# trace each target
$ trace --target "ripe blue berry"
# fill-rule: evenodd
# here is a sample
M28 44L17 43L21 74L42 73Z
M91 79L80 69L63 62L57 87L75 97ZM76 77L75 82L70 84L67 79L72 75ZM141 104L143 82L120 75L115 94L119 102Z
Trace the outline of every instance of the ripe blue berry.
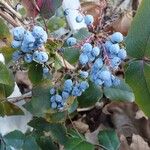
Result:
M67 92L63 91L62 93L62 97L64 101L65 100L68 99L70 94Z
M79 57L79 61L81 65L86 65L87 64L89 60L87 55L82 53Z
M89 43L85 43L82 47L82 52L86 54L92 51L92 45Z
M56 102L62 102L62 99L61 95L57 94L55 96Z
M56 102L52 102L51 104L51 108L54 109L58 108L57 107L57 103Z
M95 55L94 57L91 53L87 53L87 57L88 55L89 62L93 62L95 59Z
M89 85L87 81L82 81L79 86L79 88L83 93L88 87L89 89Z
M51 96L52 95L56 93L56 92L55 88L51 88L50 91Z
M112 85L112 80L110 78L109 80L105 80L104 82L104 86L107 87L111 87Z
M98 47L94 47L92 50L92 55L96 57L100 54L100 48Z
M48 61L48 57L49 58L47 53L42 51L40 51L39 54L40 55L39 58L39 62L43 63Z
M14 40L21 41L23 40L25 32L26 32L24 28L22 27L17 27L13 29L13 36Z
M78 84L74 86L72 92L72 96L81 96L82 95L82 91L79 89L79 85Z
M100 58L96 59L96 61L94 63L93 68L96 69L101 69L103 66L103 62L102 58Z
M49 68L45 67L43 69L43 74L48 74L49 72Z
M111 79L112 77L112 83L115 87L116 86L120 85L120 79L112 75Z
M33 58L34 57L30 54L26 54L24 57L25 62L30 63L32 62Z
M76 21L77 23L81 23L83 21L83 17L84 16L80 15L76 17Z
M16 51L12 54L12 58L15 62L16 61L22 57L22 53L20 51Z
M71 37L69 38L68 38L66 42L68 46L72 46L76 44L77 42L76 38L72 37Z
M127 53L125 49L120 49L120 51L118 53L118 57L123 60L125 60L127 56Z
M86 15L84 18L85 24L89 26L93 24L94 20L94 17L91 15Z
M104 82L105 81L103 81L100 79L96 79L94 83L98 86L102 86Z
M73 85L73 83L71 79L67 79L64 83L64 91L70 93L72 89Z
M106 50L108 51L113 43L110 41L106 41L104 45L105 45Z
M55 95L51 97L50 100L52 103L56 101L56 96Z
M106 70L102 71L101 71L99 75L100 79L104 81L106 80L110 80L111 79L111 75L110 71Z
M112 44L109 49L109 52L112 54L118 54L118 53L120 49L119 44Z
M11 44L12 48L20 48L22 43L23 42L19 41L13 40Z
M79 73L81 77L85 79L88 78L89 74L87 71L80 71Z
M41 55L40 56L39 51L35 51L33 54L33 60L39 62L41 58L40 59Z
M121 59L119 57L115 57L109 61L111 61L111 67L116 70L121 62Z
M113 43L119 43L123 41L123 36L120 32L116 32L112 34L110 38Z

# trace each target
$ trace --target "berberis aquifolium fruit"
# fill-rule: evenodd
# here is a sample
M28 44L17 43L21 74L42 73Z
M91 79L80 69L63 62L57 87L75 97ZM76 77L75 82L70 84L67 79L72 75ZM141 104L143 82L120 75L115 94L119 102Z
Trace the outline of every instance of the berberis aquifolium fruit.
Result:
M47 41L48 36L46 32L42 27L38 26L34 26L31 30L32 31L26 30L22 27L18 27L14 28L12 32L13 36L13 40L11 46L16 49L18 50L13 53L12 57L14 61L18 61L19 59L23 58L26 63L30 63L33 61L38 62L36 63L42 64L46 63L48 60L48 56L47 52L41 51L40 49ZM47 74L47 72L49 72L48 68L46 68L43 64L43 74Z
M123 35L119 32L115 32L110 36L102 42L88 41L85 42L80 45L80 52L78 64L79 70L76 70L75 74L71 75L71 79L66 79L63 85L64 86L52 88L50 90L51 97L50 98L50 104L51 108L55 109L62 110L64 109L68 99L73 96L74 97L78 97L89 88L89 83L87 82L91 81L97 86L109 88L113 86L117 86L120 85L120 79L114 75L114 71L118 69L120 64L126 59L127 55L126 51L122 45L121 47L123 40ZM91 26L93 24L94 20L93 16L89 15L84 16L80 15L76 17L76 22L80 23L83 19L87 26ZM66 41L67 46L72 47L78 46L77 41L77 39L72 36L73 37L69 37Z

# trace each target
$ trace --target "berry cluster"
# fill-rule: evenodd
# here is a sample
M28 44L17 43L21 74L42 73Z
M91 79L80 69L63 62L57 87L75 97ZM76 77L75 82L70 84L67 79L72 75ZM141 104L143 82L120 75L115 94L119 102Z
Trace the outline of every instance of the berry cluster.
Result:
M26 30L22 27L18 27L14 28L12 32L13 36L12 47L18 50L13 53L13 60L16 61L20 59L21 58L23 58L26 63L30 63L33 61L34 61L41 64L45 64L48 60L48 54L44 51L40 51L40 49L46 42L48 37L47 34L42 27L38 26L34 26L32 30L33 31ZM43 73L46 74L50 71L49 70L45 65L43 68Z
M64 83L64 84L61 94L57 94L56 89L54 88L50 89L51 99L50 97L51 108L56 109L56 108L62 110L64 107L66 102L70 95L71 96L81 96L82 94L89 86L88 82L86 81L77 82L76 80L75 84L71 79L67 79Z
M76 17L76 22L79 23L80 23L84 21L84 22L87 26L91 26L92 25L94 21L94 17L93 16L88 14L89 15L83 15L85 14L81 15L81 14ZM69 15L69 14L71 10L68 8L66 10L65 8L64 14L65 16Z
M120 48L119 42L120 44L123 40L123 36L120 32L116 32L110 36L109 41L108 39L105 43L105 47L107 52L107 54L109 58L111 67L115 70L118 69L119 64L120 66L121 61L125 60L127 56L126 50L124 48Z

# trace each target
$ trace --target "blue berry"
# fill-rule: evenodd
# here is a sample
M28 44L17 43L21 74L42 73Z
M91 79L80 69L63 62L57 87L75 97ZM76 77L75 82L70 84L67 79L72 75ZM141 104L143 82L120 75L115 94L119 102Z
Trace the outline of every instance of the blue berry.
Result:
M57 107L57 103L56 102L52 102L51 104L51 108L54 109L58 108Z
M28 30L24 36L23 43L28 44L26 45L33 44L34 46L35 39L31 32L29 31Z
M116 86L120 85L120 79L119 79L116 77L112 75L111 79L112 77L112 83L115 87Z
M96 59L96 61L94 63L93 68L96 69L101 69L103 66L103 62L102 58L100 58Z
M94 17L91 15L86 15L84 18L85 24L89 26L93 24L94 20Z
M73 85L73 83L71 79L67 79L64 83L64 91L70 93L72 89Z
M92 55L96 57L100 54L100 48L98 47L94 47L92 50Z
M23 40L25 32L26 32L24 28L22 27L17 27L13 29L13 36L14 40L21 41Z
M121 59L118 57L114 57L114 58L110 60L111 64L111 67L115 69L116 70L121 62Z
M104 86L107 87L111 87L112 85L112 80L110 78L109 80L105 80L104 82Z
M91 53L87 53L87 57L88 55L89 62L93 62L95 59L95 55L94 57Z
M113 43L110 41L106 41L104 45L105 45L106 50L108 51Z
M45 43L46 42L48 37L47 34L42 27L38 26L34 26L33 30L32 31L32 35L33 35L35 39L40 41L40 43Z
M25 62L30 63L32 62L33 58L34 57L30 54L26 54L24 57Z
M81 77L85 79L88 78L89 74L87 71L80 71L79 73Z
M56 100L56 96L55 95L51 97L50 100L51 102L55 102Z
M112 34L110 38L113 43L119 43L123 41L123 36L120 32L116 32Z
M56 93L56 92L55 88L51 88L50 91L51 96L52 95Z
M118 54L118 53L120 49L119 44L112 44L109 49L109 52L112 54Z
M55 96L56 102L62 102L62 99L61 95L57 94Z
M99 76L101 80L105 81L106 80L110 80L111 79L111 75L110 71L107 70L101 71L99 75L101 76Z
M118 57L123 60L125 60L127 56L127 53L125 49L120 49L120 51L118 53Z
M35 51L33 54L33 60L39 62L41 59L41 54L40 56L39 51Z
M87 64L89 60L87 55L82 53L79 57L79 61L81 65L86 65Z
M72 92L72 96L81 96L82 95L82 91L79 89L79 85L78 84L74 86Z
M20 51L16 51L12 54L12 58L15 62L16 61L22 57L22 53Z
M68 99L70 94L67 92L63 91L62 93L62 97L64 101L65 100Z
M90 87L89 86L89 85L87 81L82 81L79 86L80 90L83 92Z
M105 82L100 79L96 79L95 82L96 85L99 86L103 86L101 85Z
M43 69L43 74L48 74L49 72L49 68L45 67Z
M83 54L84 53L86 54L92 51L92 45L89 43L85 43L82 47Z
M49 58L47 53L42 51L40 51L39 54L40 55L39 58L39 62L43 63L48 61L48 57Z
M12 48L20 48L22 43L23 42L19 41L13 40L11 44Z
M83 21L83 17L84 16L80 15L76 17L76 21L77 23L81 23Z
M72 46L76 44L77 42L76 38L72 37L71 37L69 38L68 38L66 42L68 46Z

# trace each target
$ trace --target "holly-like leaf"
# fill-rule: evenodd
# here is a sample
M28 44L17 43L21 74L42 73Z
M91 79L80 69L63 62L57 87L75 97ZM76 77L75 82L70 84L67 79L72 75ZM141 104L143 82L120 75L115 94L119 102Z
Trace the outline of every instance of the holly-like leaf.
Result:
M87 142L85 138L81 135L80 135L76 132L74 130L70 132L69 135L70 135L66 141L65 142L65 150L85 150L83 149L88 150L94 150L94 145L91 144Z
M42 65L41 64L33 63L32 63L29 68L28 74L29 76L29 78L34 85L35 83L35 85L40 83L42 81L43 77L43 72Z
M118 137L114 130L102 130L104 131L100 131L98 135L98 137L99 143L107 149L110 150L118 150L120 145L120 142Z
M102 98L103 94L102 89L94 84L95 83L89 82L89 88L79 97L77 99L79 103L79 106L82 107L88 107L93 105Z
M74 34L74 37L79 41L77 42L83 41L88 38L93 34L89 32L87 28L81 28L78 32Z
M31 101L25 104L24 107L29 111L35 116L42 117L44 117L46 112L50 109L50 94L49 89L50 91L50 87L47 82L47 85L43 84L45 85L40 85L34 88L33 89L33 93Z
M150 18L149 20L150 13L149 8L150 10L150 1L148 0L143 0L138 10L131 27L129 31L129 33L126 39L126 46L128 54L129 55L132 57L140 59L144 57L150 57ZM143 32L138 32L141 31Z
M65 143L66 139L66 134L67 136L66 130L64 126L65 125L63 125L59 123L51 123L47 122L44 118L36 118L36 116L33 120L28 123L29 125L30 126L39 131L43 131L42 132L44 131L49 132L52 137L54 141L58 142L63 145Z
M120 83L118 86L113 86L109 88L108 87L104 87L104 95L108 98L112 100L118 100L125 101L129 101L131 102L135 100L134 94L132 90L129 86L130 85L126 84L122 79Z
M146 115L150 116L150 98L150 64L147 63L141 60L142 61L138 60L140 61L135 61L131 63L127 69L126 74L126 80L132 88L134 92L136 101L137 103L142 109L146 114Z
M9 146L10 146L16 149L21 149L24 143L24 139L25 137L23 133L19 131L15 130L15 131L9 133L3 137L3 139L8 147Z
M79 54L80 49L78 48L67 47L65 48L64 49L63 55L66 60L71 64L76 64L78 62L79 56L80 52Z
M54 16L53 17L49 19L48 24L48 28L50 32L56 31L57 30L62 27L65 27L66 23L66 21L62 18Z

